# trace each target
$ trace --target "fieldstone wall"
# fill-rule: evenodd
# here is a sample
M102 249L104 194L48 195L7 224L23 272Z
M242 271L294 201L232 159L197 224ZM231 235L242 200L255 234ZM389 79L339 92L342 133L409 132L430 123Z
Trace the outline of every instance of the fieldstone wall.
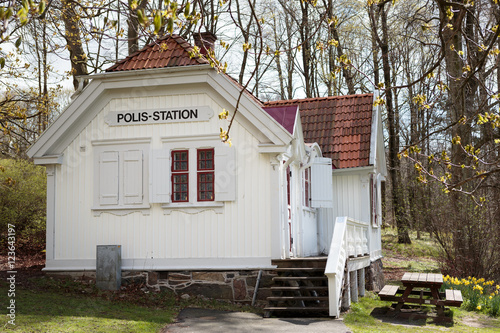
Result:
M382 289L385 284L385 280L383 270L383 264L381 259L375 260L377 261L372 262L370 266L366 268L365 275L365 286L367 290L378 292Z
M215 299L222 299L245 303L252 301L259 271L253 270L251 271L167 271L158 272L154 271L144 272L133 272L135 271L122 272L122 285L135 284L144 284L148 287L158 290L170 289L183 297L200 296ZM272 284L272 278L276 275L274 271L262 271L262 274L257 293L257 300L264 300L271 295L270 287Z

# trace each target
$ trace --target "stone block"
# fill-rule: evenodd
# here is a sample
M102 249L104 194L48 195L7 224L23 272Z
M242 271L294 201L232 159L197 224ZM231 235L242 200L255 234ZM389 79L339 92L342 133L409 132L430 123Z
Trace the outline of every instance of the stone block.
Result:
M234 279L233 282L234 300L242 300L246 299L247 295L247 292L246 283L245 279Z
M381 290L385 284L385 278L383 272L383 264L381 259L379 259L373 262L372 262L370 266L366 269L365 276L366 289L377 292Z
M158 284L159 274L156 272L148 272L148 285L153 286Z
M207 281L214 282L212 281L219 282L225 282L225 279L223 273L217 272L193 272L192 275L192 279L196 281Z
M185 274L187 273L170 272L168 275L168 280L171 281L187 281L191 280L191 274L189 273Z
M255 287L255 285L257 280L257 276L246 277L246 282L247 286Z

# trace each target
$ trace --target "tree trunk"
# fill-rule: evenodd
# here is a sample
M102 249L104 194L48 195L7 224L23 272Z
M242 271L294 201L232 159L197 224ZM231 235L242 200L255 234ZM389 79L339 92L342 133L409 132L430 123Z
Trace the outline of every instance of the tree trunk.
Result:
M392 185L392 203L398 234L398 243L411 244L411 240L409 236L409 222L406 217L403 197L403 188L401 183L400 162L398 157L399 149L398 118L394 109L391 75L391 68L389 58L388 29L387 22L387 14L385 6L386 2L379 5L382 33L382 38L380 38L376 29L374 15L371 15L372 29L382 54L382 61L386 96L387 119L389 139L389 173Z
M129 19L127 20L128 26L128 55L132 54L139 50L139 22L137 16L137 10L139 9L143 9L147 6L148 0L143 0L138 3L137 9L132 9L130 11ZM129 6L132 4L132 0L129 0Z
M346 82L346 83L348 90L348 94L351 95L355 94L355 89L353 80L353 76L348 66L342 65L342 73ZM337 49L337 54L338 58L339 58L345 54L343 50L342 45L340 41L337 28L332 25L331 30L332 35L334 39L338 42L336 49Z
M73 78L73 85L76 91L79 85L77 77L79 76L88 74L87 65L87 56L83 48L81 40L81 34L79 26L80 22L79 18L76 14L74 8L75 4L69 0L62 0L62 16L65 26L65 37L70 54L70 58ZM85 81L83 85L87 85Z
M302 49L303 74L304 76L305 90L306 98L313 97L313 93L312 76L310 65L311 65L311 45L310 38L309 13L309 3L306 1L301 1L300 4L302 17L300 29L300 33Z

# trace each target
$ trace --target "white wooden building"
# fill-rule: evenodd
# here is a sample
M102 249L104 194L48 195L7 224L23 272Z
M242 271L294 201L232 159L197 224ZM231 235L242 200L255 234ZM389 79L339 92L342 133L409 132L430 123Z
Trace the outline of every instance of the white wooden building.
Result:
M104 73L80 78L89 85L78 91L70 105L27 152L36 163L47 167L47 227L46 272L91 272L96 270L96 245L121 245L122 272L157 272L146 276L150 285L173 272L184 272L182 287L189 287L203 280L198 272L219 272L223 278L209 275L222 286L231 282L234 299L249 299L254 288L247 279L242 282L243 271L274 270L273 259L295 258L328 255L327 273L332 284L328 293L339 292L344 274L337 268L348 262L351 271L363 269L380 260L381 185L386 173L379 108L373 107L373 94L321 99L315 102L343 103L342 101L368 100L368 133L363 133L366 143L346 136L343 143L349 155L368 154L365 164L341 165L325 143L312 141L303 126L314 122L301 123L310 100L284 101L263 103L247 92L242 93L236 116L234 110L242 87L227 75L218 73L201 57L190 58L191 45L176 35L159 40L114 65ZM230 132L232 147L220 140L220 127L227 128L228 122L217 117L225 109L235 118ZM335 132L321 136L335 140ZM356 114L345 104L345 114ZM353 128L342 128L345 132L358 127L353 119ZM338 310L329 309L331 315L338 316Z

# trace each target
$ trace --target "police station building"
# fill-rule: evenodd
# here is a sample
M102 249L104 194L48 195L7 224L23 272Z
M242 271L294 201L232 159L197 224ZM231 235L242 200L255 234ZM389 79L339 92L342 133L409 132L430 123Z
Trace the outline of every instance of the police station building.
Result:
M173 35L162 38L116 64L103 73L82 77L90 83L77 92L69 106L28 151L35 163L45 165L47 172L47 243L45 272L92 276L96 270L96 247L102 245L118 245L121 249L121 269L123 281L138 279L152 287L242 301L251 300L256 291L256 277L261 270L262 280L258 298L265 298L277 265L275 259L322 257L332 265L324 271L332 282L331 290L345 279L344 268L363 274L380 262L381 191L386 171L379 109L373 106L373 94L263 103L246 91L241 95L236 115L234 111L242 88L228 75L216 72L203 57L189 57L193 47L180 36ZM234 119L230 133L232 146L220 140L220 127L227 129L228 121L217 117L225 108Z

